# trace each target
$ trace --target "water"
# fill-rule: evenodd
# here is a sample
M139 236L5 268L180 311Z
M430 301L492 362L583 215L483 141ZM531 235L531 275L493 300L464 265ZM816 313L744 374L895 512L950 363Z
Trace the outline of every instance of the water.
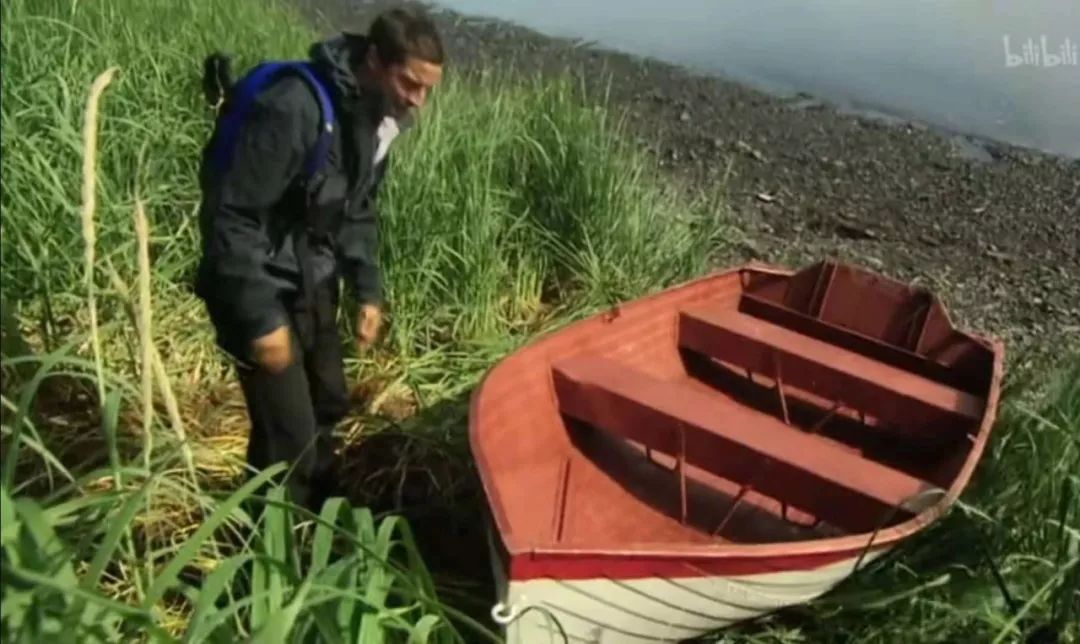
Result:
M651 57L739 81L772 93L809 92L845 109L874 112L928 123L945 129L1080 159L1080 0L817 0L439 0L437 4L465 14L509 20L549 35L594 41L600 46Z

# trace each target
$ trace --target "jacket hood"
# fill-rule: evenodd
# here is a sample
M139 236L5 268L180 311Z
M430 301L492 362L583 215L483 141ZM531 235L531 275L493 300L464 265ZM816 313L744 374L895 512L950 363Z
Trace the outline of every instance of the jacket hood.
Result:
M343 34L312 44L309 50L309 57L326 79L330 80L339 100L345 108L351 110L362 106L373 107L369 91L362 90L353 70L365 54L367 45L366 37Z
M343 109L352 114L366 116L376 123L388 112L385 103L386 99L378 89L362 85L358 80L353 70L359 68L366 54L369 43L367 36L360 34L342 33L338 35L312 44L309 50L309 57L331 82ZM400 122L402 128L407 126L408 122Z

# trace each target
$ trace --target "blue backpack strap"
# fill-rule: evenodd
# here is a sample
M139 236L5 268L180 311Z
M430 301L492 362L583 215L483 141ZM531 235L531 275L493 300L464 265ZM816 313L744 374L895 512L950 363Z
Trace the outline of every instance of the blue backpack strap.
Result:
M320 173L328 158L333 139L335 116L332 102L327 88L311 62L300 61L271 61L258 65L233 86L228 109L219 122L217 140L214 152L214 162L219 169L225 169L231 162L236 138L245 120L250 114L253 102L260 92L284 72L298 72L313 90L319 103L322 121L316 143L304 166L304 179L309 183Z

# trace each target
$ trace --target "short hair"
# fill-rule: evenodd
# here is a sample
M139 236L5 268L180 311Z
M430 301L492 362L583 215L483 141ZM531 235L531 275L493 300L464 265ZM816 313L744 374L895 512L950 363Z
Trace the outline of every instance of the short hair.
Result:
M431 19L422 11L417 9L395 8L382 13L375 18L369 30L368 39L375 48L381 62L386 65L398 65L403 63L409 58L415 58L439 65L443 64L445 56L443 44L439 34Z

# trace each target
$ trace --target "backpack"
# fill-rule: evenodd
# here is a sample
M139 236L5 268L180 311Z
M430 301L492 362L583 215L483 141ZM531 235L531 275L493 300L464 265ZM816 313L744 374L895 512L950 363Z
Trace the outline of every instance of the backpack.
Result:
M305 225L301 226L296 237L296 251L304 284L303 295L304 305L313 317L315 326L323 318L332 320L332 311L321 311L312 298L315 288L311 273L311 257L310 236L313 230L320 229L315 197L332 146L335 126L335 116L328 85L309 61L266 61L255 66L234 84L232 80L229 57L216 52L204 60L203 87L204 97L217 113L217 124L209 159L215 170L223 171L231 161L235 140L259 93L284 74L295 73L305 80L317 98L321 113L321 123L317 142L303 169L301 184L306 193L307 209Z
M295 73L305 80L317 98L320 108L322 121L317 142L305 166L302 179L310 187L320 175L329 157L335 126L335 115L327 84L310 62L285 60L261 62L235 83L231 79L231 65L228 57L218 52L207 57L204 63L203 89L206 100L217 112L217 129L210 160L218 171L225 169L231 161L235 139L251 109L252 103L261 91L285 74Z

